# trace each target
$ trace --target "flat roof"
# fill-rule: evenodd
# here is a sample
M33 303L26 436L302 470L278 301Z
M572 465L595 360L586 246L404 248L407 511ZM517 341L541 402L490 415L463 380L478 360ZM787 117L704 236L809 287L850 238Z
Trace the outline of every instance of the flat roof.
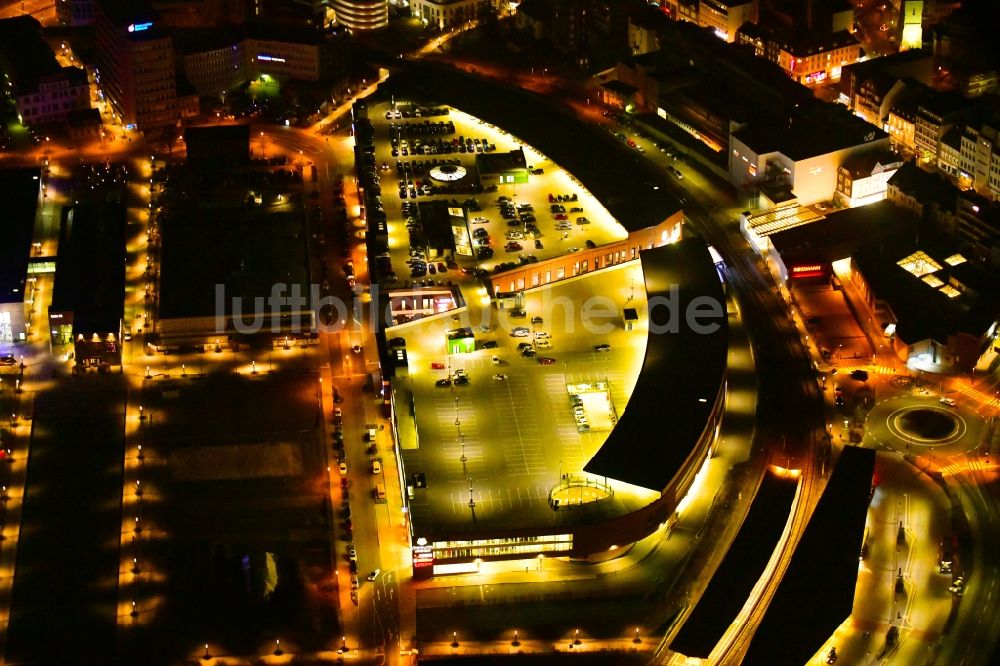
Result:
M824 261L830 262L851 256L860 249L884 242L906 232L917 233L919 221L907 211L886 200L866 205L829 212L825 215L817 215L810 223L784 229L769 236L769 240L782 258L787 267L790 263Z
M40 168L18 168L16 169L0 169L0 189L4 194L4 214L2 218L3 241L0 245L0 302L5 303L23 302L25 281L30 258L41 173Z
M56 274L50 311L72 311L74 332L118 332L124 312L125 286L125 241L126 213L125 206L119 202L106 202L98 204L83 204L74 206L65 216L61 225Z
M886 133L851 113L839 104L821 102L817 101L793 112L779 122L752 122L749 126L734 132L733 136L759 155L772 152L779 152L793 160L797 161L876 141L889 137Z
M544 154L579 180L628 231L637 231L660 223L682 208L678 200L671 192L671 180L663 170L654 165L605 131L581 121L572 113L551 99L522 89L503 85L462 72L450 66L426 61L415 62L401 61L395 64L403 70L401 76L393 76L379 86L379 91L387 100L390 96L437 100L503 128ZM561 131L551 131L557 125Z
M475 159L478 170L482 173L501 173L515 169L525 169L527 165L523 149L518 149L502 153L477 153Z
M984 335L1000 314L1000 280L994 272L960 253L956 244L939 236L927 227L917 235L905 234L876 247L866 247L853 256L866 281L878 297L888 303L897 318L896 335L907 344L929 339L945 343L951 334L964 333L978 338ZM898 264L920 252L931 261L923 263L927 274L918 277ZM963 257L962 263L954 263L953 257Z
M745 604L774 551L787 522L798 484L798 477L784 476L772 472L765 475L736 537L695 607L670 645L670 649L686 656L706 659Z
M43 77L59 74L63 69L58 63L52 50L48 44L42 37L42 25L30 15L13 18L0 20L0 51L6 58L11 70L10 74L14 80L17 92L32 91Z
M865 525L871 497L876 454L873 450L846 445L839 457L829 481L803 533L786 571L750 643L743 662L745 666L806 663L833 633L852 613ZM794 636L790 636L790 628L794 628Z
M200 180L205 187L192 190L187 183L178 186L187 196L168 197L162 224L161 289L159 306L161 319L216 315L216 285L224 285L226 312L230 313L233 298L241 298L245 312L256 297L269 298L273 286L278 283L303 285L303 296L308 297L309 278L305 218L301 204L291 201L286 191L283 203L275 203L273 188L266 192L263 205L246 205L245 195L251 190L260 190L262 186L236 185L231 193L224 192Z
M728 347L728 321L722 284L706 244L701 239L693 238L673 244L642 251L640 256L648 300L668 299L676 302L673 311L663 308L649 314L650 326L643 365L627 406L604 444L584 467L584 471L659 492L663 491L681 469L707 425L725 375ZM700 324L718 323L713 332L700 333L689 325L684 314L694 299L711 299L719 305L721 317L700 320ZM677 324L676 332L658 333L652 330L653 323L663 326L669 322Z

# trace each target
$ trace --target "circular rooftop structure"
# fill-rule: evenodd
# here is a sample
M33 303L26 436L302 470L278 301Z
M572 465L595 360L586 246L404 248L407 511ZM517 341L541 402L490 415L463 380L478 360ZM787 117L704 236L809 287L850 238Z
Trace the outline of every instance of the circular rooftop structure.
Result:
M430 177L435 180L445 182L455 182L461 180L467 175L467 171L465 167L454 165L440 165L432 168L429 173Z

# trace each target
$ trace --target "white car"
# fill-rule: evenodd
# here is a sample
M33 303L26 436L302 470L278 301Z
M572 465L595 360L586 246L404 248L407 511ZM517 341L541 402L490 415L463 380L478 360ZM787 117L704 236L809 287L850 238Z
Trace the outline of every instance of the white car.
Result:
M482 217L477 217L473 219L473 224L485 224L489 222L488 218Z
M939 402L948 406L953 407L957 404L955 400L950 398L944 397L942 397Z
M511 337L528 337L530 334L530 330L526 327L515 327L511 332Z
M536 340L539 339L548 339L552 336L548 333L543 331L539 331L534 333L534 337Z
M535 346L537 349L544 350L551 349L552 345L548 340L540 339L535 341Z
M339 471L341 476L346 476L347 474L347 467L346 463L342 462L339 465Z
M497 374L493 375L493 380L499 382L505 381L507 379L507 375L503 374Z
M509 231L505 233L506 240L524 240L525 238L524 234L518 231Z

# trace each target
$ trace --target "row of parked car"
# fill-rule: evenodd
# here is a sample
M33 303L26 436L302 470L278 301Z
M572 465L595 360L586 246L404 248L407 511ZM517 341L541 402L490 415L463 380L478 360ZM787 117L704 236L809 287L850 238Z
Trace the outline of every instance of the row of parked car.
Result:
M425 118L450 115L450 110L446 107L428 107L412 106L414 107L394 108L386 111L385 116L387 120L394 119Z
M442 122L433 122L426 120L421 123L394 123L389 126L391 136L398 137L439 135L450 134L454 134L456 131L454 123L450 121ZM395 147L396 138L392 139Z

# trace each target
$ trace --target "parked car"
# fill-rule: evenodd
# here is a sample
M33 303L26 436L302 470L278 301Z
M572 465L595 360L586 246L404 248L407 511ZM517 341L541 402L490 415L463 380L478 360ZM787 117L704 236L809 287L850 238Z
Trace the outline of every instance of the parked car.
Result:
M552 365L556 363L556 359L549 357L539 357L538 360L539 364L544 365Z
M526 327L516 327L512 329L511 334L512 337L528 337L530 334L530 330Z

